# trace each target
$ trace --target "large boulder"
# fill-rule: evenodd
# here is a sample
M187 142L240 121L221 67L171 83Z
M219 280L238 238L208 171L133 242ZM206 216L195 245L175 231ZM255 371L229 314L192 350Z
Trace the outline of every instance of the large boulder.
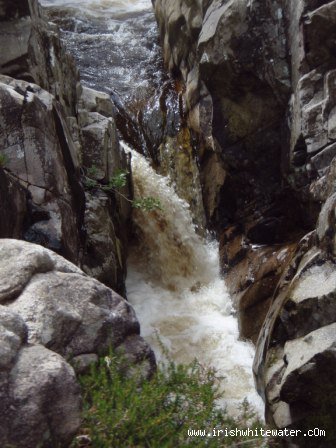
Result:
M152 351L139 335L139 325L132 308L123 298L99 282L87 276L78 268L60 256L43 247L19 240L0 239L0 353L0 414L2 422L0 433L0 446L33 447L68 446L80 423L80 394L74 371L69 362L80 372L84 370L101 355L108 354L111 348L123 353L127 362L124 366L126 373L130 373L133 366L140 366L145 375L150 375L155 367L155 360Z
M132 308L122 297L94 279L86 275L77 267L58 255L40 246L17 240L1 239L0 244L1 261L0 270L1 278L0 299L8 308L21 315L28 327L28 342L34 344L41 344L70 359L83 354L107 352L109 346L117 347L129 336L139 333L139 325Z

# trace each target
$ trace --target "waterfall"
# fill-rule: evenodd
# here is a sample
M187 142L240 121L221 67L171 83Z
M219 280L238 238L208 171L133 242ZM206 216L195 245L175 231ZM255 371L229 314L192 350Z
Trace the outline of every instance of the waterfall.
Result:
M220 404L227 407L230 414L235 414L241 402L246 398L258 412L262 413L263 405L255 390L252 377L252 365L254 349L251 343L240 341L237 321L233 307L223 279L219 274L219 262L217 242L204 240L195 232L188 204L177 196L168 179L157 174L151 167L146 159L123 144L124 149L132 153L132 169L135 195L140 197L151 196L158 198L163 209L147 212L140 209L134 210L133 218L137 239L136 245L132 248L128 264L128 272L126 285L128 299L134 307L141 324L142 334L153 348L159 361L165 361L162 344L173 360L179 363L189 363L196 358L203 365L215 368L221 380L221 388L224 394Z
M188 363L197 358L202 365L215 367L221 379L221 385L224 395L220 404L227 407L230 413L235 414L240 403L246 397L261 416L263 405L254 388L252 373L252 360L255 352L252 344L239 340L238 325L234 309L223 279L219 274L219 262L217 242L203 240L195 231L188 204L178 197L168 179L157 174L143 157L123 144L124 149L132 152L132 167L135 195L140 197L151 196L159 198L163 209L145 212L135 208L133 216L137 242L131 249L128 263L127 288L128 299L133 305L140 321L142 334L152 346L159 362L165 359L159 339L175 361L181 363ZM60 26L62 38L68 50L75 58L84 85L105 92L117 91L123 101L142 105L160 85L162 76L156 24L150 0L40 0L49 10L51 19Z

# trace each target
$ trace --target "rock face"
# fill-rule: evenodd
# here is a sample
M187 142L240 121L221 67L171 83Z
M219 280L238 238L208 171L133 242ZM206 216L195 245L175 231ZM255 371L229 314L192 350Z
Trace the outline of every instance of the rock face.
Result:
M1 0L0 3L0 20L3 21L10 19L16 18L29 15L29 10L28 1L26 0L13 0L9 2L9 1L5 0Z
M1 153L6 160L5 167L12 175L16 177L25 188L29 198L27 204L32 208L31 218L33 222L27 224L27 229L24 236L31 241L43 244L63 254L73 262L78 263L80 255L80 244L78 230L83 219L84 201L84 194L78 181L75 176L79 166L77 160L71 156L69 145L61 144L66 142L66 136L62 133L61 118L52 96L36 85L22 81L14 80L10 77L0 76L0 94L2 106L0 119L1 133L0 141Z
M44 9L37 0L31 0L30 5L31 18L29 22L30 37L28 45L26 35L14 27L16 38L25 39L25 49L29 57L29 77L34 79L34 83L0 75L0 95L3 106L0 113L1 136L0 141L0 194L3 199L1 211L6 217L0 223L0 237L16 237L40 244L57 252L81 267L88 273L121 293L125 291L124 282L126 271L125 261L130 217L130 204L114 191L104 192L98 187L108 183L109 179L120 169L129 170L129 162L119 146L115 123L112 117L112 104L109 96L81 86L78 71L72 59L65 50L59 35L59 30L50 20ZM125 196L131 196L132 192L129 184L120 192ZM7 32L0 36L1 46L6 46ZM8 20L8 27L14 26ZM6 12L9 7L6 1Z
M19 18L28 13L28 3L0 1L0 46L9 50L0 54L0 354L0 445L30 448L65 447L69 445L80 424L81 399L75 373L85 372L90 364L113 348L125 355L125 372L129 374L140 365L144 375L151 375L155 366L154 354L139 335L139 325L133 310L125 300L105 284L124 294L125 264L130 214L129 201L122 198L132 196L130 180L120 193L103 188L118 170L129 170L129 162L120 147L112 114L112 104L108 96L82 87L74 62L64 49L57 27L51 23L39 1L31 0L29 5L31 18ZM88 277L79 267L95 278ZM25 239L20 241L5 238Z
M237 302L237 307L247 312L246 316L259 315L252 328L248 323L249 318L241 318L241 330L243 336L256 340L263 319L266 313L284 264L290 257L295 243L311 224L312 218L307 222L305 209L301 204L298 196L291 191L288 179L284 177L288 146L287 112L291 93L290 65L287 56L287 25L283 5L276 1L214 1L183 2L155 0L154 5L160 30L166 66L185 84L184 103L188 124L198 136L198 153L203 191L203 200L209 224L220 236L223 272L228 273L228 285ZM263 269L256 270L252 264L259 259L263 259ZM242 298L248 293L250 297L247 309ZM254 285L252 290L251 282L257 282L259 286Z
M29 11L28 0L14 0L16 1L0 0L0 39L1 47L6 50L0 52L0 73L16 77L27 79L31 79L28 67L28 40L31 28L31 23L29 15Z
M327 437L308 441L303 437L296 439L297 443L303 443L307 446L334 446L336 434L333 423L335 416L336 404L334 391L335 357L336 335L335 331L336 313L335 301L336 287L335 251L332 244L325 246L326 231L329 238L335 236L335 225L331 232L329 225L325 226L325 216L335 216L335 204L328 200L321 212L317 230L310 233L301 241L289 266L285 271L275 293L274 299L260 333L254 367L259 392L265 398L267 419L279 428L292 427L300 430L305 434L310 428L318 427L326 431Z
M0 353L0 414L2 418L0 433L0 446L36 447L68 446L80 423L80 393L73 368L68 364L69 360L79 372L89 363L96 360L98 356L107 353L110 347L122 350L129 361L128 369L137 363L149 375L155 364L153 353L139 335L139 327L134 312L126 301L110 289L84 274L79 268L47 249L24 241L0 239Z
M0 306L0 325L1 357L0 378L1 390L0 395L1 399L0 410L2 421L0 432L1 446L10 446L22 447L67 445L76 431L80 422L80 393L73 369L66 363L62 357L40 345L27 345L27 338L28 330L22 318L4 306Z
M24 222L27 215L27 192L14 177L11 176L0 167L0 201L1 205L0 210L0 232L3 237L9 237L20 238L22 234L22 230L24 227Z
M260 393L265 397L268 421L281 428L287 426L298 428L328 427L330 441L314 439L311 446L333 446L336 435L329 423L336 418L333 378L334 372L334 324L336 319L333 301L335 290L335 214L336 148L334 131L335 87L335 57L333 44L335 36L336 1L234 0L206 0L201 1L154 0L153 4L159 26L166 67L184 84L183 103L189 125L198 136L198 152L205 205L208 221L219 233L222 267L239 311L242 335L256 341L263 321L267 316L259 338L255 371Z

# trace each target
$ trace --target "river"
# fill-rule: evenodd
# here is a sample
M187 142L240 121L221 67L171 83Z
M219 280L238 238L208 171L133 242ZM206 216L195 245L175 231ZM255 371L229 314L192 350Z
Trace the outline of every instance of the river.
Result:
M220 275L217 243L201 237L196 233L188 204L177 195L169 179L157 174L146 159L129 148L127 143L123 143L124 150L132 152L132 168L135 194L139 196L154 196L160 199L163 209L148 213L136 210L133 217L137 244L132 245L128 263L127 297L134 307L141 324L142 334L153 348L159 361L165 361L163 345L171 358L180 363L188 363L197 358L202 365L216 367L224 395L220 404L227 407L230 413L236 414L241 402L246 398L261 416L263 405L255 390L252 376L253 344L239 340L238 324L233 306L223 279ZM150 0L88 0L82 1L44 0L40 2L49 8L50 17L60 25L64 42L77 61L83 84L100 91L116 92L124 103L145 101L159 88L164 76L155 20Z
M131 98L151 95L160 84L162 75L161 64L161 55L157 35L157 28L150 0L46 0L40 0L41 5L48 7L50 16L60 27L62 31L62 37L69 51L75 58L80 71L83 84L94 89L107 92L116 91L126 104Z

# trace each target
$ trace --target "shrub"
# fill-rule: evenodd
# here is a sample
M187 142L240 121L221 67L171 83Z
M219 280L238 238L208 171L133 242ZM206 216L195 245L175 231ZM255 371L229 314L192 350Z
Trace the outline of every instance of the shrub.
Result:
M147 212L157 209L163 210L159 199L152 197L144 197L132 199L127 198L124 194L122 194L119 190L127 185L127 177L129 173L127 170L117 170L115 174L110 178L108 184L102 184L94 178L98 175L98 170L96 166L93 166L87 169L87 174L84 178L84 186L89 190L99 188L104 191L109 192L114 192L122 197L132 205L132 207L140 209Z
M139 375L134 375L130 378L122 374L119 367L122 363L113 355L106 360L101 360L98 365L92 367L91 373L80 378L84 399L83 422L81 434L74 442L73 447L126 448L137 448L213 447L243 446L256 447L267 446L261 437L224 437L220 438L210 437L188 437L188 429L205 429L211 431L214 427L233 429L237 428L246 429L248 424L252 427L261 427L260 423L253 414L247 403L243 403L241 416L236 419L231 418L226 412L216 406L216 400L219 396L217 384L218 378L213 370L204 368L196 361L187 366L178 365L170 361L167 367L160 367L150 380L139 380Z

